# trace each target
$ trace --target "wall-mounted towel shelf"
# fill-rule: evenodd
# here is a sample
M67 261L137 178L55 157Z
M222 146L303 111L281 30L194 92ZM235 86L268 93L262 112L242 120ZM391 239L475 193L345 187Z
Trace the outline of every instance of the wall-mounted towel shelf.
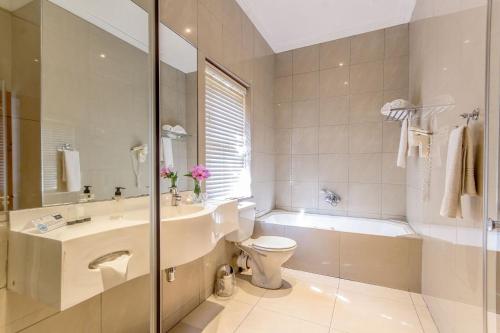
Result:
M168 130L162 129L162 137L166 137L175 140L182 140L187 138L191 136L191 135L183 133L180 133Z
M426 118L452 109L456 106L453 104L446 105L422 106L409 107L405 108L394 108L389 111L385 116L385 121L402 121L407 118L410 117L410 118L415 116L417 112L422 113L417 117ZM479 119L479 107L476 107L472 112L468 113L464 113L460 114L460 117L467 120L467 126L471 120L475 120L475 121Z
M74 150L71 144L66 143L64 144L63 144L56 150L61 152L64 151L72 151Z

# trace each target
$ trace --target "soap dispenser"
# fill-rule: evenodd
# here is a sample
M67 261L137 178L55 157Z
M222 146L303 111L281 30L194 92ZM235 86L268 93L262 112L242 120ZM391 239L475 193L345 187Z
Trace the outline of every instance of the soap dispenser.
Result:
M123 187L117 186L119 187L115 187L115 192L113 198L114 202L115 200L115 205L114 214L111 218L118 219L119 219L123 217L124 211L124 202L122 192L121 190L126 189Z
M90 188L93 186L89 185L85 185L83 186L84 188L83 192L80 196L80 202L88 202L94 200L94 194L92 194Z

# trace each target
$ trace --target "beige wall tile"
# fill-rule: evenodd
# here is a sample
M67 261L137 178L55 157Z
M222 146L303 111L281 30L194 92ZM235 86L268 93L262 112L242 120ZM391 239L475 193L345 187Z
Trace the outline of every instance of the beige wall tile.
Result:
M350 38L344 38L320 44L320 69L324 69L338 67L349 66L350 62Z
M349 152L349 127L346 125L339 125L337 126L323 126L319 128L319 153L324 154L340 154Z
M382 167L381 154L379 153L372 154L349 154L349 182L352 183L377 183L377 184L381 182Z
M292 104L287 102L282 102L284 103L278 103L274 105L274 127L277 128L291 128L292 126Z
M351 64L355 64L364 62L368 62L380 60L384 58L384 51L385 37L384 30L377 30L352 37L350 42L351 50Z
M276 155L275 160L275 180L278 181L290 181L291 179L291 155Z
M383 152L398 152L399 146L399 141L401 130L401 124L398 122L383 122Z
M297 101L314 99L318 98L319 94L319 71L307 73L294 75L293 78L293 101Z
M377 92L373 93L366 93L362 94L350 95L350 102L349 121L350 123L371 122L382 121L383 117L380 112L380 110L383 105L382 101L383 97L382 92Z
M277 208L280 208L291 207L291 182L287 181L277 181L276 184L276 204Z
M408 87L409 77L409 60L407 55L402 57L386 59L384 62L384 89L389 90L394 90L403 89Z
M380 215L381 211L381 204L382 188L380 184L369 184L353 183L349 183L349 190L348 213L349 215L370 214L376 215Z
M319 126L319 100L317 99L312 100L293 102L292 107L292 128L305 127L312 127Z
M318 159L316 156L304 155L292 155L292 178L291 176L292 181L311 182L318 181Z
M218 61L222 61L223 53L222 23L218 20L216 16L203 5L199 4L198 7L198 47L206 56Z
M292 200L292 207L299 208L317 208L318 192L318 182L292 182L292 190L291 194Z
M319 154L318 171L319 182L347 182L349 177L349 154Z
M334 231L318 230L319 229L286 226L285 231L285 236L295 240L297 243L297 248L294 254L284 265L285 267L318 274L336 277L339 277L339 233ZM310 258L316 258L313 260Z
M275 132L275 152L278 154L291 154L292 133L292 129L276 129Z
M361 123L359 124L351 124L349 128L349 153L373 153L382 152L382 123Z
M370 62L354 65L351 66L350 73L350 93L355 94L369 92L374 92L381 91L383 88L384 75L383 70L383 62L379 61L375 62Z
M338 96L349 95L349 67L339 67L337 68L327 69L320 71L320 94L321 98L333 97Z
M345 198L343 208L335 209L319 203L319 209L330 213L339 214L346 213L349 194L349 184L359 182L373 183L379 186L376 198L381 198L382 166L394 161L383 158L382 151L393 152L399 146L399 131L382 121L380 109L384 102L398 98L408 98L407 83L388 83L389 90L384 90L384 49L386 41L390 45L404 40L404 26L399 29L392 29L388 34L383 30L281 53L275 56L276 66L282 67L274 74L279 77L292 73L292 106L285 104L275 107L275 125L277 129L292 128L291 157L297 166L305 154L315 156L317 164L317 176L309 170L309 175L304 178L292 177L303 181L334 184L344 188ZM398 53L393 49L394 56L386 55L388 67L385 71L395 73L392 77L401 80L393 68L403 68L404 64L395 64ZM350 212L358 216L381 217L381 207L379 203L376 210ZM387 182L401 181L401 171L390 175L384 170ZM319 97L316 88L316 75L319 75ZM289 154L288 143L282 153ZM283 132L275 137L284 138ZM349 165L349 154L355 154L351 159ZM283 195L286 201L290 200L288 195ZM286 166L285 162L281 162L280 168ZM386 82L395 82L387 78ZM292 120L287 118L290 112ZM308 161L310 167L314 162Z
M367 235L346 233L342 233L340 240L340 277L344 279L379 285L397 289L408 290L409 285L408 280L409 269L408 265L409 247L409 241L403 238L399 238Z
M319 69L319 45L315 45L297 49L293 49L293 73L295 74L306 73L320 70Z
M405 56L409 54L409 29L408 24L404 24L396 26L385 29L385 58Z
M397 184L402 185L406 184L406 169L397 167L396 165L397 159L397 153L382 153L382 182L386 184Z
M349 96L340 96L338 97L330 97L320 98L320 126L327 126L345 124L349 123Z
M274 100L276 103L285 102L290 102L292 99L292 76L286 76L288 77L284 77L276 78L274 82Z
M296 128L292 130L292 154L318 154L318 127L308 127L306 128Z
M289 51L285 52L279 53L275 55L275 77L278 77L289 76L293 74L293 63L292 61L293 57L293 53L292 51Z
M386 216L395 216L406 217L406 186L404 185L382 184L382 214Z

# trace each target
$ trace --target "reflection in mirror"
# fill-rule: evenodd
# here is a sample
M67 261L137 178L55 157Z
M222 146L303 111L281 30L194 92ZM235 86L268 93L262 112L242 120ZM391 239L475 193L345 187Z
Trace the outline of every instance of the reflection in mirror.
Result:
M114 196L116 186L125 188L122 192L125 197L147 195L149 186L148 161L148 39L147 12L130 0L119 4L128 15L123 15L113 10L116 0L111 1L105 5L99 1L78 2L67 0L45 0L42 54L42 92L41 145L43 206L91 200L109 200ZM178 170L180 175L186 171L189 165L195 165L197 156L197 118L196 49L162 25L161 34L163 49L161 60L162 123L165 129L162 141L162 163ZM187 181L179 175L178 190L188 190ZM65 21L65 29L60 29L60 21ZM163 192L167 190L168 183L164 182Z
M9 8L0 9L0 78L2 117L0 141L0 184L3 210L39 207L41 203L40 178L41 169L40 146L40 1L18 1Z
M178 173L178 179L176 185L179 191L193 190L193 183L183 176L197 161L197 50L189 43L161 23L160 28L160 78L161 90L160 94L161 104L161 112L162 136L160 145L162 166L166 167ZM172 184L171 179L167 179L162 182L161 187L162 192L166 192Z
M99 1L78 2L66 0L45 1L42 37L42 96L41 145L43 169L43 206L89 200L108 200L113 197L116 187L123 187L125 196L135 196L148 194L147 160L149 90L148 65L148 14L140 7L130 1L121 2L119 6L128 15L123 15L114 10L116 0L105 4ZM81 193L86 185L90 193ZM66 22L62 30L61 22Z

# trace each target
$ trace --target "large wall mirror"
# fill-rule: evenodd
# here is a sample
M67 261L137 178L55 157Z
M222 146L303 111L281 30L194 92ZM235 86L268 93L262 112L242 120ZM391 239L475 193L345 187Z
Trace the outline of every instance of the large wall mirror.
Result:
M2 101L5 124L5 163L0 168L0 185L9 198L7 205L11 210L78 202L90 198L94 200L110 200L114 195L116 187L123 187L122 193L127 197L147 195L149 191L149 149L148 144L150 87L148 45L148 14L139 1L108 0L104 2L97 0L80 1L62 0L36 0L32 1L19 1L19 8L0 11L0 32L3 42L0 51L0 79L3 88ZM162 165L176 169L182 176L197 160L197 51L193 46L161 24L161 81ZM179 176L178 190L188 190L191 183ZM168 191L169 182L162 183L162 192ZM86 185L90 191L90 196L82 195ZM125 12L113 10L118 5Z

